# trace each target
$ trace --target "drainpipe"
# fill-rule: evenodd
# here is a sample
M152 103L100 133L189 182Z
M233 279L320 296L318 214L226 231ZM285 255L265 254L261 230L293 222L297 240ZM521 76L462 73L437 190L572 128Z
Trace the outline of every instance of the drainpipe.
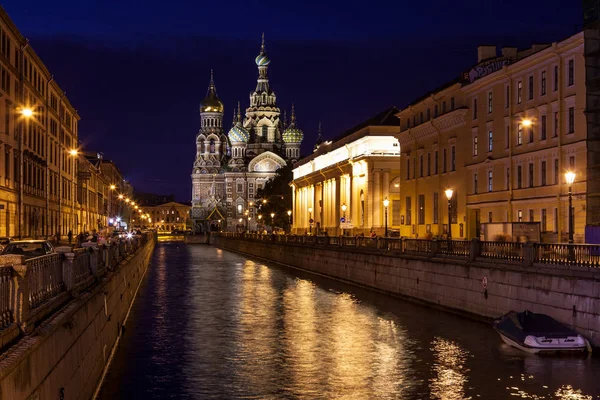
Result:
M561 196L563 180L562 154L562 137L563 103L563 91L562 87L563 79L563 74L562 59L557 50L557 43L553 43L554 51L554 55L557 60L558 70L558 122L558 127L557 131L558 139L557 151L558 157L558 174L557 181L559 188L557 195L557 221L554 222L557 224L557 232L558 236L557 241L561 243L561 235L563 228L561 206Z
M509 189L508 208L508 215L507 222L512 222L513 218L512 206L513 192L513 185L512 178L514 170L512 161L513 153L512 141L513 133L513 117L512 88L512 79L508 72L508 68L506 65L502 67L504 74L508 80L508 89L509 94L508 103L509 131L508 138L509 160L509 175L508 173L509 180L508 185Z

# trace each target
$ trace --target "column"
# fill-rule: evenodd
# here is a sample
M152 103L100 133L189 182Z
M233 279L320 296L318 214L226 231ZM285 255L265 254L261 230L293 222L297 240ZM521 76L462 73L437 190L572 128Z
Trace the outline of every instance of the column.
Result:
M341 187L342 177L335 177L335 193L333 205L334 209L334 226L339 228L341 213ZM338 234L342 233L339 230Z
M372 225L376 227L381 227L382 223L381 212L381 201L382 203L381 194L381 173L377 170L373 170L373 196L371 197L373 200L372 211L373 209L372 221Z

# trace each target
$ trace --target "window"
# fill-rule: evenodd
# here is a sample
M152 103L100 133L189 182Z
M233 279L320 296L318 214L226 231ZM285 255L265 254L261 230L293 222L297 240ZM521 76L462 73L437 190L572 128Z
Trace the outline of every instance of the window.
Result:
M546 161L542 161L541 166L541 185L544 186L546 185Z
M558 231L558 209L556 208L554 208L554 221L553 228L554 233L557 233Z
M443 173L446 173L447 171L447 153L446 149L443 149Z
M424 116L422 110L419 115L421 125L424 121Z
M574 107L570 107L568 111L568 134L574 133Z
M433 194L433 223L436 224L438 223L439 203L438 193L436 192L434 193Z
M475 99L477 98L473 99L473 119L477 119L477 99Z
M533 163L529 163L529 187L533 187L534 185L534 180L533 182L534 176L534 167Z
M431 174L431 153L428 153L427 156L427 176L430 176Z
M407 129L411 128L410 127L410 119L407 119L406 126Z
M455 146L452 146L451 151L451 171L455 171L456 169L456 157Z
M506 87L505 100L505 108L509 108L510 102L510 86L507 85Z
M488 192L492 192L493 190L493 175L492 171L488 171Z
M522 222L523 216L522 210L518 210L517 215L517 220L518 222Z
M494 222L492 220L493 215L492 211L489 211L488 214L488 222L490 223Z
M407 159L407 171L406 180L410 180L410 159Z
M541 94L543 97L546 93L546 71L542 71L541 76Z
M237 191L238 193L243 192L243 184L239 183L237 185Z
M240 204L238 204L237 207L237 212L238 214L242 214L243 210L243 206Z
M574 83L574 61L572 58L568 63L568 86L572 86Z
M554 136L552 137L557 137L558 135L559 123L558 112L555 112L554 115Z
M542 140L546 140L547 130L547 120L546 115L542 115L541 117L540 132L540 139Z
M519 81L517 85L517 104L521 104L522 100L522 81Z
M438 152L436 149L434 157L434 174L438 174Z
M508 166L506 169L506 190L509 190L510 188L511 183L510 180L510 169Z
M569 159L569 165L570 169L574 169L575 165L575 156L570 156Z
M510 138L510 126L506 126L505 139L505 149L507 149L509 148Z
M428 122L431 118L431 113L429 107L426 111L426 119Z
M530 76L529 78L529 82L528 87L529 93L528 100L532 100L533 99L534 91L534 80L533 76Z
M488 95L488 113L492 113L493 109L493 96L492 92L489 92Z
M411 197L406 197L406 217L405 222L406 220L406 225L410 225L412 224L411 219L412 212L411 207Z
M493 146L493 133L494 132L490 131L488 133L488 152L492 152Z
M529 222L534 222L534 211L535 210L531 209L529 211Z
M522 168L523 167L519 166L517 168L517 187L518 189L522 188Z
M442 104L442 114L446 113L446 101L443 101Z
M529 132L529 143L532 143L534 140L534 130L533 125L530 125L528 130Z
M438 116L438 105L435 105L434 108L434 118L437 118Z
M521 123L518 123L517 130L517 146L522 145L523 141L523 128Z
M267 136L268 131L268 127L265 125L263 125L261 129L262 129L262 136L265 137Z
M474 173L473 178L473 193L476 194L478 193L478 174L476 173Z
M546 232L547 230L547 214L546 209L542 209L541 212L541 230L542 232Z
M478 154L478 140L477 136L474 136L473 139L473 155L475 158Z
M453 97L451 97L450 106L450 110L454 110L455 106L455 98Z
M557 159L555 159L554 166L554 184L558 184L559 170L559 160Z
M420 177L423 177L423 155L420 155L419 161L420 163Z
M553 91L557 91L558 89L558 85L559 79L558 74L559 76L559 70L558 66L554 66L554 80Z
M425 196L423 195L419 195L418 199L419 203L418 216L418 224L423 225L421 224L425 224Z

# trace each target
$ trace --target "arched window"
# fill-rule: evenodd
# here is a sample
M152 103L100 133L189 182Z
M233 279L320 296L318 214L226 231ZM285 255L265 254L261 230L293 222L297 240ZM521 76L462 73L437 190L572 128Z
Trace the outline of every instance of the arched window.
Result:
M215 153L215 143L214 139L211 139L210 142L210 147L209 152L211 153Z
M264 137L267 137L268 127L265 125L263 125L261 129L262 129L262 134L260 134Z

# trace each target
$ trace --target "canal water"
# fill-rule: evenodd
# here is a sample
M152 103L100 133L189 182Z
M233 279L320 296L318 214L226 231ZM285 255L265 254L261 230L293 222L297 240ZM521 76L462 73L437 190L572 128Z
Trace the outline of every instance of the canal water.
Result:
M600 399L600 359L596 357L542 357L525 354L504 345L489 325L298 271L268 264L209 246L159 242L127 324L126 330L100 392L99 399L441 399L445 400L526 398L531 399Z

